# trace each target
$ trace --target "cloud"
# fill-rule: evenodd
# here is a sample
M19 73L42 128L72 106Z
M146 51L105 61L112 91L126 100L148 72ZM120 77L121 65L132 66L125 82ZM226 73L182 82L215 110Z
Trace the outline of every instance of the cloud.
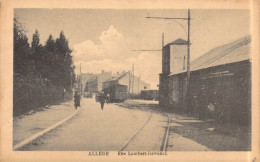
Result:
M79 44L74 45L74 52L73 50L74 61L94 61L106 59L119 60L125 59L129 57L131 57L131 50L127 47L129 47L127 43L126 44L126 40L122 34L118 32L116 28L112 25L111 25L107 31L103 31L99 37L99 39L101 43L96 45L93 41L89 40L83 42Z
M159 78L158 75L160 73L161 65L161 56L160 52L140 52L142 53L133 52L129 49L130 45L127 43L127 39L112 25L107 30L102 32L100 36L99 35L100 44L97 44L90 40L87 40L81 43L74 46L74 49L72 54L73 56L76 68L79 69L80 62L81 64L82 72L87 72L98 73L102 70L108 71L115 72L127 71L132 70L132 65L135 64L135 75L140 76L145 81L151 84L151 87L155 88L158 83ZM75 72L79 72L78 70Z
M104 54L102 52L101 47L93 43L92 41L88 40L74 46L74 49L72 54L75 62L80 61L89 61L102 59L102 57Z

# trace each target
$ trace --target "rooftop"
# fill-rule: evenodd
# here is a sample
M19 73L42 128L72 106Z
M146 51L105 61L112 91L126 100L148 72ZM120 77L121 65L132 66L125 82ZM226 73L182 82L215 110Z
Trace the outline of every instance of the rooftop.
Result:
M172 42L167 44L167 45L165 46L174 44L181 45L187 45L188 43L189 42L183 39L179 38L178 39Z
M125 72L125 73L118 75L120 76L113 77L105 81L106 82L108 82L118 80L130 72Z
M241 38L237 40L232 42L215 48L206 53L198 58L191 62L191 71L193 71L210 67L232 63L251 59L251 37L252 36L248 35L246 36ZM186 70L182 70L184 71L178 72L181 73L186 72ZM173 75L175 74L171 74L169 75Z

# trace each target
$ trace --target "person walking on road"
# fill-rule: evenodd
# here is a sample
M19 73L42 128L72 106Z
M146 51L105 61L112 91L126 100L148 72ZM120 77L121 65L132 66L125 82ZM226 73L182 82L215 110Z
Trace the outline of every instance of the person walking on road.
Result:
M80 96L77 91L76 91L74 95L74 103L75 109L78 109L76 108L80 106Z
M99 97L100 105L101 103L101 108L103 111L105 101L106 99L104 93L101 92Z

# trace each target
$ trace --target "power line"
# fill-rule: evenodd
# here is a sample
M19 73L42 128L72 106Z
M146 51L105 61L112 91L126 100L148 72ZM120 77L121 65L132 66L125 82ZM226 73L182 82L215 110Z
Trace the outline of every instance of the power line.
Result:
M132 78L132 95L134 92L134 65L133 63L132 70L133 71Z
M187 92L187 102L189 102L186 107L191 105L189 100L190 94L190 85L189 87L190 81L190 19L191 21L190 14L190 9L188 9L188 14L187 18L169 17L171 18L167 17L146 17L144 18L155 19L160 19L177 20L187 20L188 22L188 34L186 31L184 27L179 23L175 21L173 22L175 22L181 26L185 32L187 37L188 37L188 41L187 44L188 42L187 51L187 80L186 84Z

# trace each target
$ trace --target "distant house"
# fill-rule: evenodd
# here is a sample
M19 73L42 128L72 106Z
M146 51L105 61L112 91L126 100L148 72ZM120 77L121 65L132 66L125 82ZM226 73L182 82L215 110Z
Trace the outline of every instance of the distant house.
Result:
M186 85L187 79L187 70L183 67L187 66L185 58L186 55L185 50L188 44L183 41L176 41L181 43L174 42L165 46L163 49L163 58L162 73L160 74L159 95L159 101L160 105L174 110L188 113L203 119L206 118L213 118L223 122L250 123L251 115L251 60L250 56L251 52L251 36L246 36L240 39L213 49L195 60L191 62L190 71L190 94L189 101L192 106L184 108L187 101L187 89ZM175 68L176 63L178 58L179 65Z
M85 88L85 92L94 93L102 90L102 83L106 80L112 77L112 73L110 72L105 72L103 69L102 72L98 74L89 75L92 77L87 78L86 81Z
M109 79L104 82L102 88L104 89L111 86L118 84L120 85L124 85L128 87L128 92L135 94L140 94L141 92L141 90L148 89L150 88L150 84L143 81L142 81L140 77L135 77L137 76L131 77L131 76L130 72L126 72L124 73L119 75L115 77L113 77Z

